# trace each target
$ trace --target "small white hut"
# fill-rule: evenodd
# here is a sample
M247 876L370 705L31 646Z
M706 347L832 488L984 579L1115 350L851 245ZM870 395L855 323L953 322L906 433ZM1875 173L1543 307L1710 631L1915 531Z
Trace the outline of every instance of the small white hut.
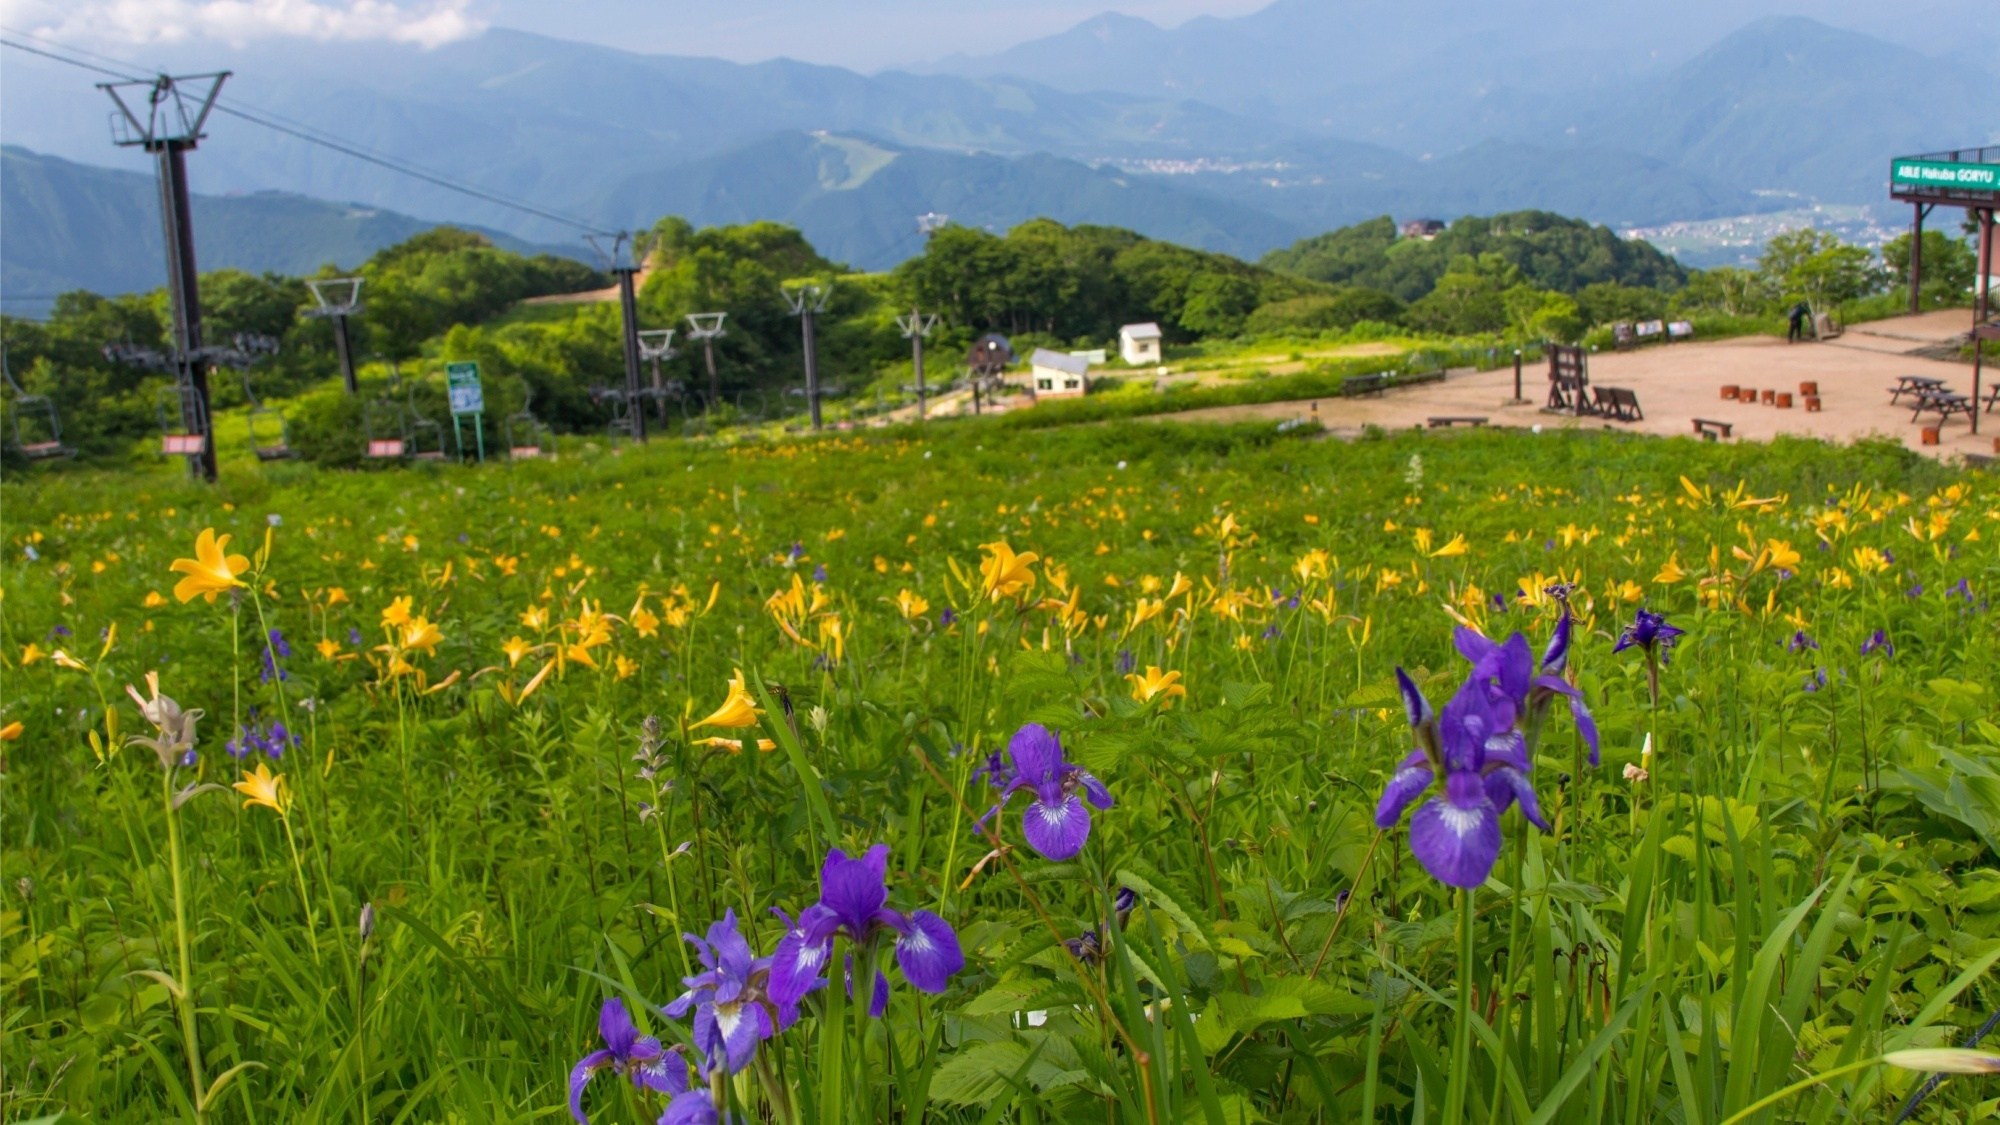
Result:
M1162 357L1162 335L1160 327L1155 323L1148 322L1123 326L1119 332L1121 358L1128 364L1135 366L1160 364Z
M1079 396L1085 393L1089 364L1086 359L1038 347L1030 357L1032 386L1037 397Z

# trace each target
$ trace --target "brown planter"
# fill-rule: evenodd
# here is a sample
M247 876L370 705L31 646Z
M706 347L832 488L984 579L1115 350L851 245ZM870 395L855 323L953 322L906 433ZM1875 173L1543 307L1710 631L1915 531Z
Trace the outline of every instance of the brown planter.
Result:
M1764 389L1762 392L1761 400L1764 405L1775 405L1776 397L1776 391L1772 389Z
M1804 396L1817 396L1819 392L1817 381L1805 381L1800 383L1800 393Z
M1721 387L1721 398L1724 400L1734 400L1738 398L1739 391L1739 387L1735 385L1725 385Z
M1776 395L1775 406L1781 409L1790 409L1793 405L1793 395L1789 392L1781 392Z
M1822 399L1816 394L1809 394L1804 397L1804 409L1808 412L1821 412L1822 408Z
M1928 446L1934 446L1940 444L1940 428L1936 426L1927 426L1922 428L1921 435L1921 444Z

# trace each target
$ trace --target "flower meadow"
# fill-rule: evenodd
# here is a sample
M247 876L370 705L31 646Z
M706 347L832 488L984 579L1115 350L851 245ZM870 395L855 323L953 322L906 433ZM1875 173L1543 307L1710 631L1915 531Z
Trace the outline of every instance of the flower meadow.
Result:
M2000 487L1883 445L1715 446L1584 433L1375 436L1346 444L1250 429L1128 425L1027 432L975 424L838 439L590 450L547 463L351 475L293 467L201 488L168 476L68 475L7 483L1 621L0 1118L43 1121L1128 1122L1963 1122L1996 1113L1991 1027L2000 1004L2000 727L1994 719Z

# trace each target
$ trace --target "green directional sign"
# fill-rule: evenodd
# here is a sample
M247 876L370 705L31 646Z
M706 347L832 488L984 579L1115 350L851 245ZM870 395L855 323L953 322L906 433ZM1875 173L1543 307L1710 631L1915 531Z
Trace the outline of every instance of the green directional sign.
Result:
M2000 164L1977 164L1906 158L1892 160L1892 184L1899 186L1923 187L2000 193Z
M483 393L477 362L447 363L446 368L450 409L453 416L483 413Z

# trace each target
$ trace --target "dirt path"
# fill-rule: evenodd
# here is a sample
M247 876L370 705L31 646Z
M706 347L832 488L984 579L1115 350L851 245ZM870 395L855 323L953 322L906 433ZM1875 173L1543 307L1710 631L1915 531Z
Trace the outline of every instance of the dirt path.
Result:
M1767 440L1784 433L1841 441L1883 435L1932 456L1995 453L2000 413L1980 416L1977 437L1962 415L1943 425L1939 446L1921 445L1921 426L1935 424L1934 416L1913 424L1910 405L1890 405L1888 391L1901 374L1939 377L1959 393L1972 393L1970 366L1908 353L1936 349L1971 326L1967 310L1947 310L1858 326L1834 342L1791 345L1769 336L1652 346L1626 353L1598 353L1588 359L1591 383L1635 391L1646 420L1627 424L1541 413L1547 390L1545 368L1524 371L1525 405L1513 405L1512 370L1478 373L1367 399L1333 398L1207 409L1153 417L1192 421L1283 420L1313 416L1333 432L1356 431L1369 424L1389 428L1421 427L1432 416L1484 416L1493 425L1520 427L1602 426L1666 435L1690 435L1695 417L1731 423L1734 440ZM1792 409L1722 400L1720 388L1726 384L1793 393ZM1806 412L1799 386L1807 381L1819 384L1822 411Z

